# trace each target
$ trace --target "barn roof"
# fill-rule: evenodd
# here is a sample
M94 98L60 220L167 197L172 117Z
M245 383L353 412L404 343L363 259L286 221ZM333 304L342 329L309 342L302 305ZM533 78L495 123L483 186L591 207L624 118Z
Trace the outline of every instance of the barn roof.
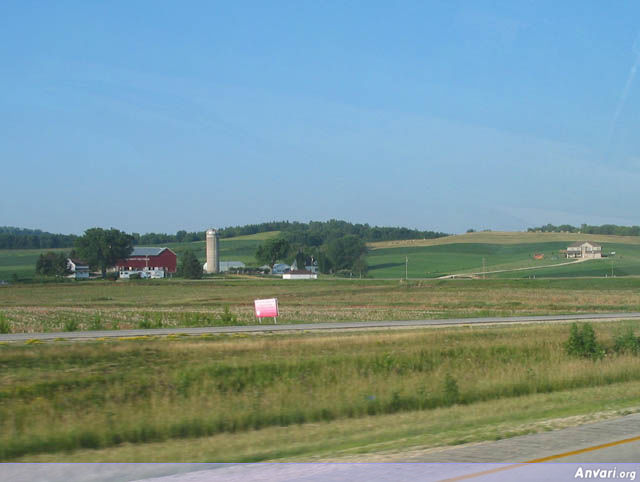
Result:
M135 247L129 257L138 256L157 256L161 254L167 248L155 247Z
M594 247L601 247L601 245L600 244L589 241L578 241L580 242L575 242L569 245L569 247L579 247L583 245L584 244L589 244Z

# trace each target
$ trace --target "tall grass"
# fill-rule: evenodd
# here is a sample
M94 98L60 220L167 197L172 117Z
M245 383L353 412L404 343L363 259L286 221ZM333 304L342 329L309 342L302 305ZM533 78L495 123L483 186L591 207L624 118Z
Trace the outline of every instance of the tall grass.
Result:
M231 336L199 341L172 341L168 340L98 343L79 345L2 346L0 354L0 459L7 460L26 454L111 446L123 443L140 443L298 424L437 408L455 404L466 405L492 400L640 380L640 356L612 355L595 362L566 355L564 343L569 334L569 325L547 326L428 330L411 332L241 338ZM614 332L621 324L600 324L595 328L602 343L612 345Z

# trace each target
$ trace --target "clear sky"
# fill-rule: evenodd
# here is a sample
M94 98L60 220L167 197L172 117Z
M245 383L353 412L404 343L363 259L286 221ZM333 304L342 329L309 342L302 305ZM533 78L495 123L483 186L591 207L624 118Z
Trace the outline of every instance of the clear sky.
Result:
M454 232L476 229L520 229L545 223L640 224L640 123L640 79L635 78L640 56L640 3L589 1L404 1L225 1L19 2L0 3L0 224L77 234L92 226L114 227L131 232L193 230L283 219L303 221L337 218L357 222Z

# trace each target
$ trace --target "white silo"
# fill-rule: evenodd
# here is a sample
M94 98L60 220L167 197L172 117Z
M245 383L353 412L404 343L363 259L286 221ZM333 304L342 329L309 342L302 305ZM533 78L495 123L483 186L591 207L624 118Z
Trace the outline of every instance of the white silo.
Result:
M210 274L213 273L219 273L219 256L218 252L219 248L219 240L217 231L212 228L206 231L206 272Z

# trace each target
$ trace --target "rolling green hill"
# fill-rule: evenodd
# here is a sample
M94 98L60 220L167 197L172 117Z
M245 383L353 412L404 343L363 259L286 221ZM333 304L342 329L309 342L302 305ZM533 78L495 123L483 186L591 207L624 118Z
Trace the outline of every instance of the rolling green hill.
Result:
M483 273L483 262L488 277L511 278L547 277L610 276L612 271L617 276L640 275L640 239L634 237L586 235L566 233L518 233L488 232L453 236L431 240L398 241L383 243L372 243L367 258L369 265L369 275L375 278L400 278L405 276L405 259L408 258L408 277L413 278L434 278L455 274ZM602 244L604 253L616 252L616 256L571 264L559 252L576 240L590 240ZM534 252L544 254L544 258L540 260L533 259ZM508 270L497 274L490 272Z

